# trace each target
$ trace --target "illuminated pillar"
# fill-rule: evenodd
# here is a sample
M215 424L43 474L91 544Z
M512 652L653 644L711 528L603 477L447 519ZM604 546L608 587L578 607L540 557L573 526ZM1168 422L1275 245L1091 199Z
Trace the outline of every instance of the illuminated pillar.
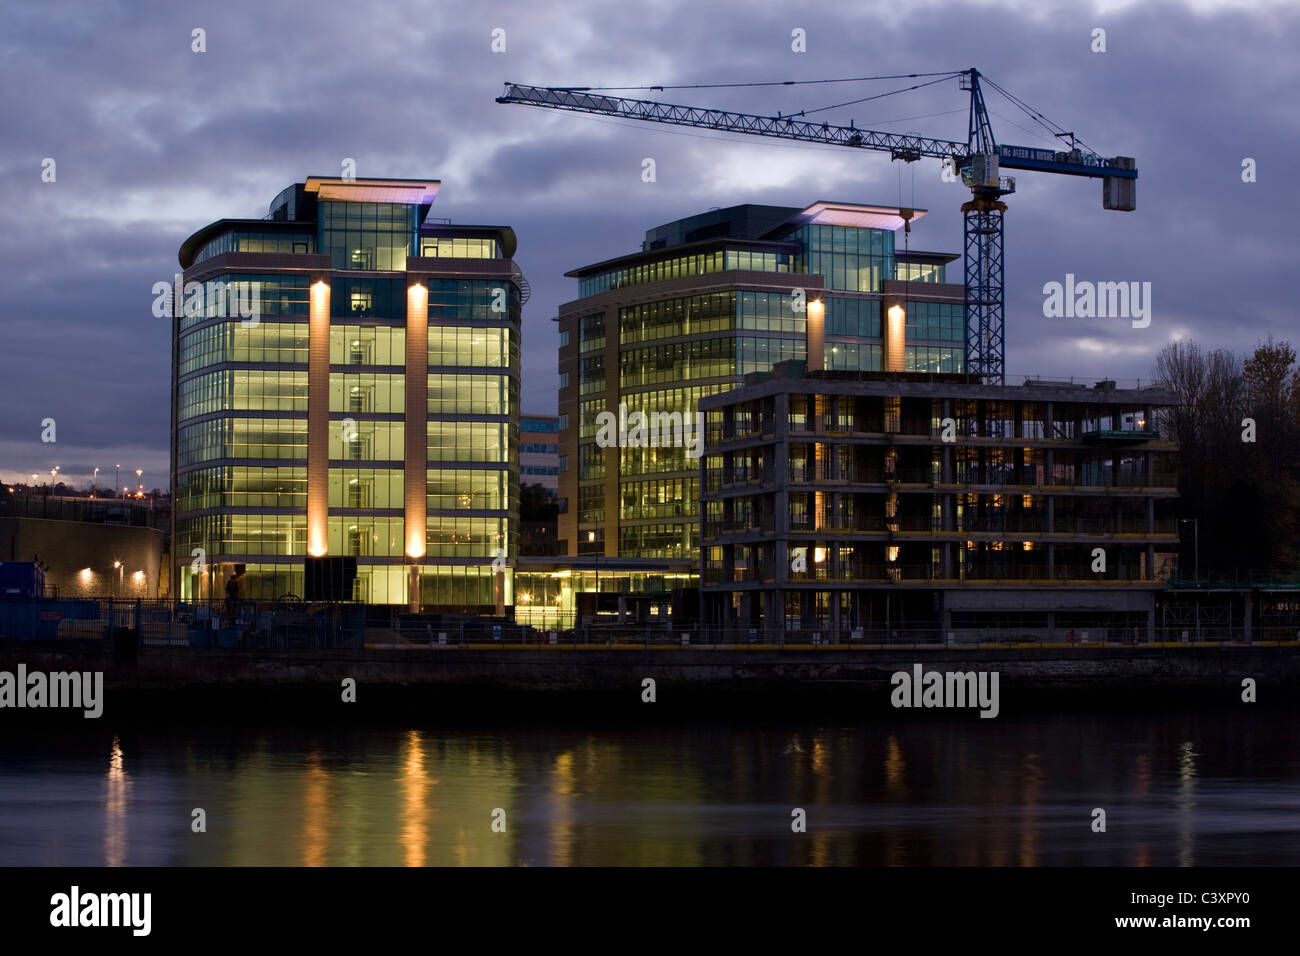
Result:
M906 313L903 307L896 304L887 309L886 317L883 367L885 372L901 372L905 370L905 329Z
M422 283L414 282L407 287L405 375L404 521L405 553L411 565L408 587L409 603L412 611L419 611L419 559L425 555L427 534L426 524L427 426L428 356L428 290Z
M807 303L806 328L807 359L805 364L808 371L824 371L824 326L825 306L823 300L814 300Z
M309 305L307 451L307 546L310 556L324 556L328 549L327 517L328 509L329 421L330 368L329 363L330 311L330 287L324 280L318 280L311 286Z

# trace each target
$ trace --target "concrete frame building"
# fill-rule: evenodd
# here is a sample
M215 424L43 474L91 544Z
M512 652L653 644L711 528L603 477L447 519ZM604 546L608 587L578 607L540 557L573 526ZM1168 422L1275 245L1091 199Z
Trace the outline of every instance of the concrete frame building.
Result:
M569 555L697 561L698 553L698 463L683 446L647 436L648 445L600 442L599 414L678 416L694 423L702 399L739 386L747 373L765 370L784 360L808 358L810 340L826 368L849 370L896 368L959 372L964 368L964 289L945 281L945 267L957 255L897 250L895 233L921 218L925 210L819 201L805 208L745 205L710 211L648 230L640 252L572 270L582 297L559 308L559 493L566 506L559 517L559 549ZM896 302L907 300L907 327L891 328L887 316Z
M1017 386L986 385L960 374L810 372L799 362L749 377L745 387L701 400L706 416L706 452L701 464L702 509L701 604L705 624L777 633L787 630L860 637L966 635L1020 628L1031 634L1064 637L1069 631L1150 636L1155 628L1155 601L1179 541L1171 505L1177 494L1172 443L1155 429L1157 411L1174 403L1173 395L1155 388L1117 390L1111 381L1093 387L1031 382Z
M512 259L517 241L510 227L457 225L428 218L438 180L309 178L280 192L265 219L216 221L187 238L178 251L184 285L168 296L173 336L172 388L173 592L185 600L223 596L223 581L243 565L246 597L267 599L303 593L306 557L341 556L357 562L353 600L497 614L513 604L512 571L518 513L520 330L529 285Z

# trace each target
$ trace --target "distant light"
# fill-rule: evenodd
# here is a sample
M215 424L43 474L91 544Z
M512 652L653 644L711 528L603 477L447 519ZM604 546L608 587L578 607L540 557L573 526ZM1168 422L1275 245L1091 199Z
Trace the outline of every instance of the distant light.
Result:
M119 561L114 561L112 566L116 569L121 567L121 562Z
M93 575L92 570L88 567L82 569L79 573L83 580L89 580Z
M587 538L588 542L594 542L596 538L595 531L588 531Z

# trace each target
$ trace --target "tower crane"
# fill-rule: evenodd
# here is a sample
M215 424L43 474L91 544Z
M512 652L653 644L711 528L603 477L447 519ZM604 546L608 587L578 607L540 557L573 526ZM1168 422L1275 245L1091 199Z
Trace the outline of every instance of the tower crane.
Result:
M604 87L540 87L508 83L496 102L530 106L886 152L894 159L911 163L927 157L950 162L972 194L964 204L965 330L965 370L987 382L1005 382L1004 318L1003 198L1015 191L1015 180L1000 175L1005 168L1103 179L1103 208L1124 211L1135 210L1137 169L1133 158L1121 156L1106 158L1080 146L1079 138L1054 124L987 78L983 80L1068 144L1069 149L1057 150L999 144L994 136L984 98L980 72L974 68L949 73L907 74L907 78L934 76L944 79L959 78L961 90L969 91L969 122L965 143L908 134L876 131L809 120L806 112L774 117L604 95ZM717 85L797 85L798 80L778 83ZM860 80L901 77L865 77Z

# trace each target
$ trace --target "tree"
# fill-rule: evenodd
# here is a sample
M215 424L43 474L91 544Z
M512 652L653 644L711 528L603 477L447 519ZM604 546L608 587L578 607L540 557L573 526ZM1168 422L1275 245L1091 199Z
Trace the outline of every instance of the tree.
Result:
M1175 394L1178 406L1165 412L1162 428L1180 444L1179 515L1197 519L1203 565L1208 572L1242 575L1247 571L1293 572L1300 560L1295 541L1300 524L1300 418L1300 369L1293 369L1297 355L1289 343L1268 339L1243 361L1226 349L1205 353L1196 343L1172 343L1158 354L1154 377ZM1255 442L1243 441L1244 418L1255 419ZM1184 569L1190 555L1183 554Z

